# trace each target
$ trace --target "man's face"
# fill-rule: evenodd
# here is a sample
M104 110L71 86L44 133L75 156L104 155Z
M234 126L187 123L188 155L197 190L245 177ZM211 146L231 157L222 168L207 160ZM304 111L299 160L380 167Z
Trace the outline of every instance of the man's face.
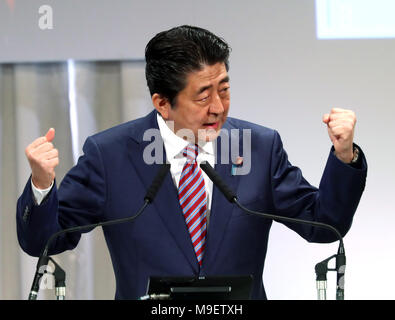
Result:
M199 140L212 141L217 137L222 127L226 120L230 104L230 91L229 78L226 69L225 64L221 63L204 66L202 70L190 73L187 77L187 85L176 97L176 105L171 108L169 104L163 111L159 110L163 118L166 120L174 121L174 132L183 138L183 129L188 129L193 132L196 142L198 141L198 137L202 137L201 133L205 133L204 139L200 138Z

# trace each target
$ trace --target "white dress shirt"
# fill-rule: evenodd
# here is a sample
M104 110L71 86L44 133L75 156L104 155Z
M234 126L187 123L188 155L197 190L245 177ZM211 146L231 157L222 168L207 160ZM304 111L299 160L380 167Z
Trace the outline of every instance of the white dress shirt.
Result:
M177 189L178 189L179 182L183 167L186 161L186 157L183 156L183 152L189 142L177 136L167 125L163 118L158 113L157 120L161 136L163 140L168 162L169 162L171 166L170 171L173 181ZM211 141L204 143L199 143L199 152L197 158L197 163L199 164L203 161L208 161L213 168L215 164L214 143ZM207 199L207 225L209 221L213 188L213 184L204 171L202 171L204 179ZM53 185L53 182L50 187L46 189L39 189L34 186L33 182L31 182L33 193L37 204L39 205L45 197L50 191Z
M158 113L157 120L161 136L164 142L167 159L171 166L170 171L175 185L178 189L180 179L183 167L186 161L186 157L183 156L183 152L189 143L189 142L177 136L166 124L163 118ZM212 141L204 143L198 143L198 155L196 160L199 166L202 161L207 161L213 168L215 164L214 143ZM213 188L213 184L204 171L202 171L203 177L205 182L205 186L207 199L207 225L208 223L211 206Z

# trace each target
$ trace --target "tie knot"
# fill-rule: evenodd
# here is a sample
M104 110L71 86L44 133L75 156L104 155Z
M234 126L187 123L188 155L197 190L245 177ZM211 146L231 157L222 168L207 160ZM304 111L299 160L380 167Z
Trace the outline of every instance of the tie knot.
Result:
M196 161L196 158L198 154L198 146L195 144L190 144L184 149L183 154L186 158L187 156L187 161L191 162Z

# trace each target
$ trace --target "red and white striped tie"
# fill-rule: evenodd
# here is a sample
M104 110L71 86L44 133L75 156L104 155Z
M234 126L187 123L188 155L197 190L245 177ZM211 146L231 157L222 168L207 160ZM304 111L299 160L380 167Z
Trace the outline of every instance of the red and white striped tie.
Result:
M205 246L207 225L206 220L207 203L204 178L200 168L197 164L196 159L198 152L198 145L188 145L185 149L183 154L187 159L182 171L180 179L178 191L179 195L179 200L196 255L198 263L201 267Z

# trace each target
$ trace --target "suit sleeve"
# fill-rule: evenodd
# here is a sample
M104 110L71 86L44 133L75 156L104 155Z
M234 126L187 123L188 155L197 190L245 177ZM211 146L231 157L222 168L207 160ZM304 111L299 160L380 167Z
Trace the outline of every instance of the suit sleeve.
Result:
M303 177L300 169L290 164L279 135L276 131L273 140L271 167L273 203L277 214L302 219L320 222L329 224L337 228L343 237L348 232L365 186L367 171L367 165L365 157L360 148L361 168L356 168L342 162L334 154L333 146L330 152L319 187L319 189L309 184ZM325 229L294 224L284 223L308 241L313 242L331 242L337 240L336 235Z
M47 241L52 234L66 228L95 223L101 221L106 203L105 171L99 147L92 138L88 138L83 147L84 155L80 157L77 164L67 174L57 190L55 183L51 191L39 206L35 203L32 191L30 178L17 203L17 228L18 240L21 247L27 254L34 256L40 256ZM75 248L79 241L81 234L77 232L64 235L57 238L49 248L49 254L55 254Z

